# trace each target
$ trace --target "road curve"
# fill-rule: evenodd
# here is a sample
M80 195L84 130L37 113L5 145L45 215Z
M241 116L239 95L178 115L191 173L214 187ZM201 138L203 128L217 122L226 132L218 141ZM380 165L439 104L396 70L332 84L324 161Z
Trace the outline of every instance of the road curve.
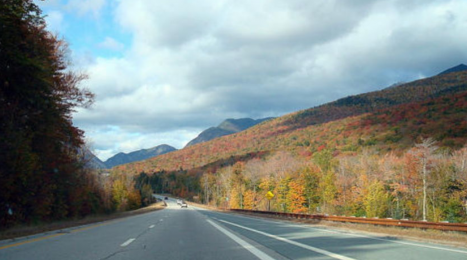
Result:
M191 207L181 209L174 200L169 199L166 209L145 214L61 231L13 241L0 241L0 260L43 259L51 260L60 259L112 259L223 259L260 259L264 260L275 259L393 259L441 259L446 260L467 259L467 250L432 244L427 244L341 231L328 228L319 228L309 225L267 220L204 210Z

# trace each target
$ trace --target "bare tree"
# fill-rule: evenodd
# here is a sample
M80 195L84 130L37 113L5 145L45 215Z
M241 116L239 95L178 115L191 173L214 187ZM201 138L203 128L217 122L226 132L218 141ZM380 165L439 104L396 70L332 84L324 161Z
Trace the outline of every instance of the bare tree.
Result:
M421 142L415 145L415 149L411 151L416 155L416 157L419 159L421 175L423 184L423 221L426 221L427 201L427 179L429 174L432 167L434 155L435 151L439 148L435 145L435 141L431 138L427 138L422 140Z

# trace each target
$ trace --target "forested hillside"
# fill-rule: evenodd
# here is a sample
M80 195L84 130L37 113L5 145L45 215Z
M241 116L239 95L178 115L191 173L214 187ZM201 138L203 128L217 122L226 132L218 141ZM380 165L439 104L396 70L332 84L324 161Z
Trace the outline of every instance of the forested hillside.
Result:
M454 73L445 73L432 77L388 88L378 91L348 97L317 107L298 112L288 119L286 123L296 127L300 127L317 124L364 113L377 111L381 109L388 108L397 105L422 101L456 93L467 89L467 82L465 81L466 71L464 70Z
M221 206L265 210L267 205L266 192L271 191L276 195L271 201L271 209L281 211L352 215L372 217L384 217L460 221L467 221L467 170L465 164L467 157L465 145L467 136L467 72L461 71L437 76L370 93L349 97L311 109L290 114L261 124L236 134L223 137L143 162L119 166L113 169L113 176L138 176L137 183L150 184L158 192L167 192Z
M421 80L380 91L345 98L314 108L293 113L276 119L270 120L239 133L222 137L212 141L183 149L169 155L164 155L142 162L124 165L115 168L115 170L136 174L142 171L187 169L199 167L234 156L241 156L251 153L281 150L310 153L317 150L320 146L325 145L335 139L334 134L328 137L329 133L341 132L345 129L352 129L352 136L348 133L347 138L358 136L357 140L353 143L344 141L334 148L344 151L361 149L363 141L371 138L363 132L367 127L359 128L347 125L360 125L363 119L355 116L367 114L371 118L371 112L380 113L384 112L397 118L403 113L401 109L409 106L418 106L425 101L433 106L440 105L445 102L439 98L444 96L448 99L452 99L456 93L462 93L467 90L467 72L464 71ZM391 145L406 149L413 145L418 135L408 137L403 133L414 131L423 131L418 129L401 130L397 138L406 140L403 142L396 141ZM408 109L407 113L416 119L420 111ZM397 127L382 122L383 127L393 128ZM435 128L433 134L443 130ZM462 117L462 111L459 111L458 116ZM400 127L408 127L417 128L413 125ZM443 128L450 128L450 125L444 125ZM382 148L388 145L382 144Z

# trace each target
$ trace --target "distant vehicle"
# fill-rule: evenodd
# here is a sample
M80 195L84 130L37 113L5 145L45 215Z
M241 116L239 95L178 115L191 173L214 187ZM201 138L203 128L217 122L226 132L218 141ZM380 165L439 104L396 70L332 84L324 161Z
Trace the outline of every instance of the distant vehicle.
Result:
M168 200L168 197L163 198L166 200Z
M181 205L182 201L183 200L177 199L177 204L180 205Z
M182 209L183 207L187 208L187 203L185 201L181 201L181 204L180 205Z

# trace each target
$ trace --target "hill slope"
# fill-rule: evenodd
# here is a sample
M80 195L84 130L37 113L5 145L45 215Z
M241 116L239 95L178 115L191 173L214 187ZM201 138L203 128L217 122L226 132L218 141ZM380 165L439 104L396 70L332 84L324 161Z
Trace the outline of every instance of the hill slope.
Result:
M155 147L147 149L144 149L128 153L129 154L123 153L119 153L110 158L103 163L108 167L106 168L111 168L118 165L139 161L145 160L150 158L164 154L177 150L177 149L171 146L167 145L160 145Z
M456 66L451 68L444 71L437 75L441 75L455 72L465 71L467 70L467 66L464 64L460 64Z
M216 127L212 127L203 131L194 139L189 142L185 147L188 147L199 143L206 142L219 137L239 132L249 128L262 122L273 118L269 118L259 119L255 120L250 118L243 118L241 119L227 119L220 124L220 125Z
M107 167L104 162L103 162L88 149L87 148L83 148L78 152L80 153L85 164L87 168L94 169L106 169Z
M260 152L284 150L307 156L325 146L344 152L356 151L365 145L369 145L383 149L406 149L411 146L416 138L422 135L437 137L440 141L452 146L463 145L467 136L462 134L465 129L465 123L458 123L456 130L451 129L452 122L457 122L466 116L466 105L462 96L467 89L467 72L463 71L435 76L430 78L415 81L379 91L348 97L317 107L297 112L265 122L241 132L223 137L195 146L189 147L167 155L163 155L148 161L116 167L115 171L137 174L139 170L149 172L160 170L192 169L213 163L225 161L234 156L246 156ZM448 105L441 110L439 106L446 102ZM431 111L431 115L423 114L427 109ZM389 124L391 118L399 121ZM437 118L438 122L433 122L431 118ZM379 117L383 118L387 121L380 121ZM430 129L429 133L424 129ZM373 128L374 132L368 131Z
M418 102L463 91L467 89L467 83L465 79L466 71L454 73L446 73L428 78L415 81L388 88L378 91L351 96L313 108L294 113L284 124L296 127L296 128L323 123L352 116L378 111L378 110L412 102Z

